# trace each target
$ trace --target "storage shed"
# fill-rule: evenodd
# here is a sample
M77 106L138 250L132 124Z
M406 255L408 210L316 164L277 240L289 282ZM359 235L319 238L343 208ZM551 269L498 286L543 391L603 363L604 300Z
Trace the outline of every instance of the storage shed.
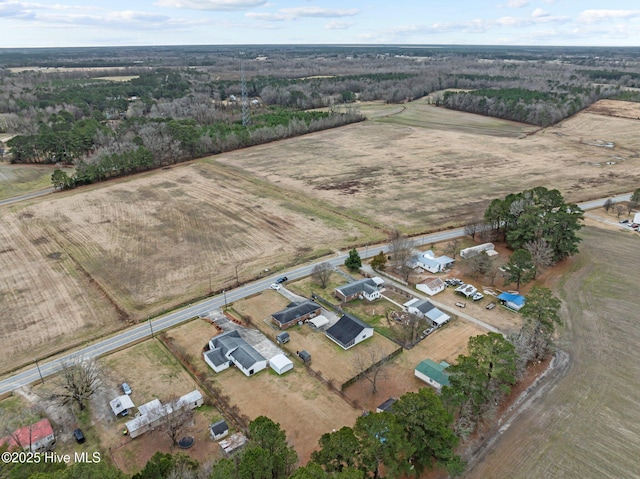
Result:
M281 375L293 369L293 362L287 358L284 354L278 354L270 359L269 360L269 365L277 374Z
M135 406L130 396L125 394L117 397L110 401L110 406L115 416L127 416Z
M449 364L444 361L438 364L429 359L425 359L417 365L414 372L415 376L435 388L439 393L442 387L449 384L449 375L445 371Z
M229 434L229 427L224 420L221 420L215 423L214 423L209 426L210 434L213 439L217 441L225 437Z

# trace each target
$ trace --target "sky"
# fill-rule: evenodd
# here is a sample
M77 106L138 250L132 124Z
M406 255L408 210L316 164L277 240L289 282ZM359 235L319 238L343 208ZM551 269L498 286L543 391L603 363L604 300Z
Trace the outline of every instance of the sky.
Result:
M0 0L0 48L144 45L314 44L432 44L606 46L640 46L640 4L638 0L609 1L579 0L439 0L184 0L42 0L38 1Z

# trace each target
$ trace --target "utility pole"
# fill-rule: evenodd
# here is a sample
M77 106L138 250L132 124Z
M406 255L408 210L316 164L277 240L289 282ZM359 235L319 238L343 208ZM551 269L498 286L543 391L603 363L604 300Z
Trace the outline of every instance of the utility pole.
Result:
M223 293L225 306L225 309L227 309L227 305L226 290L223 289Z
M38 360L39 359L35 358L35 362L41 381L41 383L44 384L44 380L40 369L39 367Z

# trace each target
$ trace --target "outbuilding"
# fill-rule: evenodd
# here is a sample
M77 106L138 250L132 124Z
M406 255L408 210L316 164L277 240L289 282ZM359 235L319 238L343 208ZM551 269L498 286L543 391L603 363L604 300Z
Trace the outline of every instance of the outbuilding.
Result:
M287 358L284 354L278 354L270 359L269 360L269 365L277 374L281 375L293 369L293 362Z
M128 415L135 406L130 396L125 394L117 397L110 401L110 406L114 414L114 415L123 417Z
M507 308L517 312L525 305L526 299L524 296L517 294L502 292L497 298L501 303L501 304Z
M209 426L211 438L217 441L221 440L229 434L229 427L225 420L221 420L215 423L214 423Z

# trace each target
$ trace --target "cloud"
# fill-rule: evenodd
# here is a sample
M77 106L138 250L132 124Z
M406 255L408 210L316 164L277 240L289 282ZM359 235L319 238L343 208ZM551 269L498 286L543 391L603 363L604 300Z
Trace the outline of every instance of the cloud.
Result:
M507 3L507 7L512 8L522 8L529 5L529 1L527 0L509 0Z
M27 19L31 19L35 17L35 13L30 9L28 5L23 3L17 2L0 2L0 18L12 18Z
M604 9L598 10L592 9L594 10L586 10L580 13L577 19L579 23L594 23L604 21L622 19L628 19L638 17L640 17L640 10L608 10Z
M294 8L288 8L280 9L280 12L293 18L304 17L317 17L328 18L354 16L361 12L356 9L340 10L342 9L329 9L317 7L296 7Z
M296 7L294 8L286 8L280 9L277 13L255 12L246 12L245 17L262 22L274 22L293 21L299 18L305 17L320 18L338 18L354 16L361 12L356 9L343 10L339 9L328 9L316 7ZM347 28L350 24L337 22L331 22L324 27L327 29L342 29Z
M324 28L328 30L344 30L349 28L353 25L352 23L338 20L334 20L326 24Z
M163 7L198 10L223 11L228 11L243 10L267 5L267 0L160 0L153 5Z
M543 18L548 17L550 16L549 12L543 10L539 8L537 8L533 11L531 16L534 18Z
M285 21L290 20L290 17L282 14L266 13L248 12L245 13L245 17L256 20L261 21Z

